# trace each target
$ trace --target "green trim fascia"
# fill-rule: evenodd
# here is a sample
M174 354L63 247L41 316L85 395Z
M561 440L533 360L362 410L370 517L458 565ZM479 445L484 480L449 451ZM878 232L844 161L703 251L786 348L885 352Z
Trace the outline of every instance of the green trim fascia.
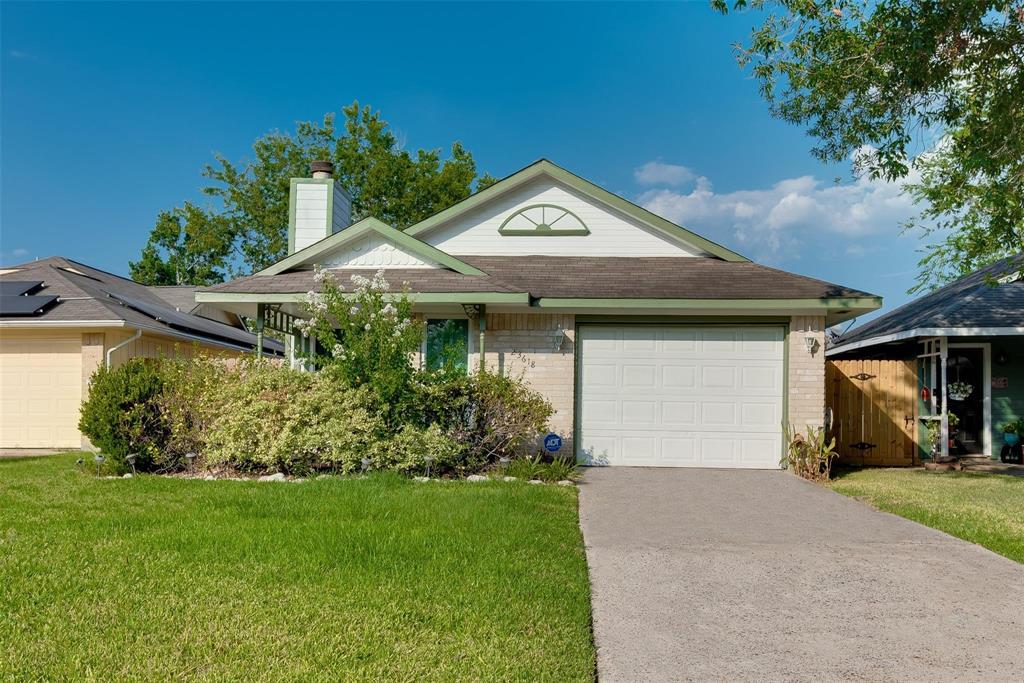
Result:
M501 225L498 231L500 235L507 236L585 236L590 234L589 230L580 218L570 210L550 203L540 203L527 206L514 212ZM514 218L529 210L538 208L552 208L563 212L563 216L555 219L555 223L566 215L572 216L583 228L560 229L551 227L552 223L540 225L533 229L521 229L504 227Z
M439 292L437 293L408 293L408 299L415 303L471 303L513 304L530 305L530 296L526 293L483 292L452 293ZM196 303L300 303L306 300L307 294L299 292L287 293L251 293L229 292L196 292ZM388 298L397 298L402 293L391 293Z
M581 193L612 207L674 240L689 244L726 261L739 262L749 262L747 258L669 221L564 169L545 159L542 159L472 195L466 199L407 228L405 232L411 235L418 235L471 210L513 187L545 174Z
M457 258L388 225L373 217L368 217L307 247L256 273L257 276L275 275L310 262L317 257L369 232L375 232L425 259L441 264L461 274L486 277L486 273Z
M673 309L687 308L694 309L754 309L758 308L779 309L818 309L822 310L843 309L875 309L881 307L881 300L877 297L861 298L809 299L664 299L624 298L620 299L606 298L538 298L536 305L542 308L571 308L594 309L608 308Z
M334 187L335 179L331 178L291 178L289 189L289 212L288 235L288 253L292 254L295 248L296 190L296 184L323 184L329 186L328 191L327 220L330 225L333 221L333 209ZM325 233L326 233L329 227L325 226ZM325 238L330 236L326 234Z

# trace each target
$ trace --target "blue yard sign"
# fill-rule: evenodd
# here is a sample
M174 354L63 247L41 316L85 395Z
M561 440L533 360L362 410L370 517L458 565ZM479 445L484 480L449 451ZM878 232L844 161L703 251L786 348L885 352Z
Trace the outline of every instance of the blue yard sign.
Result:
M549 433L544 439L544 446L547 451L554 453L559 451L562 446L562 438L558 435L554 433Z

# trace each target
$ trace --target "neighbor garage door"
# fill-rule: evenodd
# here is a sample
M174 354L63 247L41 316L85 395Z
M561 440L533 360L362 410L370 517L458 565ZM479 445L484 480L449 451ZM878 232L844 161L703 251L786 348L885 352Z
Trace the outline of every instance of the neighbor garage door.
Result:
M0 339L0 448L79 448L81 443L77 426L81 394L82 373L81 358L81 337L66 339Z
M747 468L779 468L783 411L784 333L782 326L618 326L586 325L579 327L579 448L582 461L600 465Z

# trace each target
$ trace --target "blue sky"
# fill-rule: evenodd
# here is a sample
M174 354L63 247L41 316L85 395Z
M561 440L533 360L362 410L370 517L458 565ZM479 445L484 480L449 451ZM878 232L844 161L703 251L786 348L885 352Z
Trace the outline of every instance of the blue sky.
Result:
M904 301L916 269L918 238L900 235L900 222L914 213L898 185L854 181L848 164L825 166L810 156L811 140L799 129L771 118L753 80L736 66L731 46L749 33L753 16L721 17L701 1L684 4L305 4L9 3L0 4L2 88L0 172L0 262L7 264L59 254L123 275L140 252L158 211L200 197L201 169L216 151L236 160L246 157L253 139L272 129L290 130L296 120L315 119L356 99L380 110L409 148L445 147L457 139L475 154L480 169L502 177L542 156L765 264L882 294L888 309Z

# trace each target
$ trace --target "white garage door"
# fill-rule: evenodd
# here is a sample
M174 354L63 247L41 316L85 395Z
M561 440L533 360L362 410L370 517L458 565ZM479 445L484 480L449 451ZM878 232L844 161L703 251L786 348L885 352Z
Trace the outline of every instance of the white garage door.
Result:
M82 371L80 338L70 339L0 339L0 448L79 448L82 442L77 427L81 397Z
M580 326L579 447L582 461L597 465L745 468L779 468L782 443L784 347L784 328L773 326L592 326Z

